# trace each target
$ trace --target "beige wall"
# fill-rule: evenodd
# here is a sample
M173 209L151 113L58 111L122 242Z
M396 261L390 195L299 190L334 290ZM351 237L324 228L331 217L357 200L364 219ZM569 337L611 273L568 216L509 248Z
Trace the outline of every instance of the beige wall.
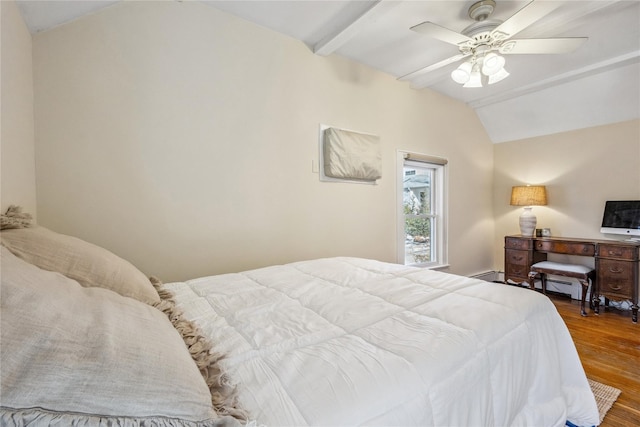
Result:
M455 101L426 90L415 91L385 75L335 56L326 58L313 55L302 44L198 4L131 2L35 36L33 68L31 38L13 1L2 1L2 209L17 203L36 214L32 75L35 71L38 210L40 224L99 243L132 260L147 273L174 280L320 256L351 255L395 261L395 153L399 148L443 156L450 159L450 271L465 275L503 267L503 235L518 233L517 219L521 209L507 205L511 186L524 183L548 185L550 206L534 208L540 227L550 227L554 235L598 238L602 207L606 199L640 198L640 122L632 121L491 146L473 111ZM317 130L320 122L382 135L384 176L377 186L321 183L310 167L317 158Z
M34 149L33 78L32 65L32 44L31 37L15 2L11 0L0 2L1 27L1 113L0 134L1 146L0 150L1 164L1 209L4 213L10 204L21 205L26 212L36 215L36 187Z
M34 36L34 63L38 205L40 223L53 229L78 236L107 247L162 280L175 280L315 257L345 255L395 261L396 230L396 150L408 150L446 157L450 160L450 272L470 275L492 269L493 214L492 209L493 147L472 109L429 90L416 91L386 75L337 56L317 57L302 43L246 22L196 2L123 2L83 19ZM384 175L377 185L321 183L311 164L318 156L318 128L321 123L381 135Z
M565 237L606 238L616 238L616 236L601 235L600 228L605 200L640 199L640 121L635 120L620 123L494 145L494 207L496 236L495 241L496 269L502 271L504 267L504 235L519 234L518 218L522 211L519 207L509 206L510 191L513 185L532 184L545 184L548 191L548 205L532 208L538 220L537 228L551 228L552 235Z

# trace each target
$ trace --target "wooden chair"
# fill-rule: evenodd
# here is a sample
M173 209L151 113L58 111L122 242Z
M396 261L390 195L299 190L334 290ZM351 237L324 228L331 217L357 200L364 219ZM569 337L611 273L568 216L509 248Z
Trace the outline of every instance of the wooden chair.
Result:
M595 271L593 268L577 264L569 264L547 261L543 261L532 265L528 277L529 285L531 289L535 289L535 278L540 277L542 288L542 292L546 295L546 289L547 275L549 274L573 278L577 278L582 286L581 311L581 316L587 316L585 308L585 300L590 282L593 290L593 284L595 280Z

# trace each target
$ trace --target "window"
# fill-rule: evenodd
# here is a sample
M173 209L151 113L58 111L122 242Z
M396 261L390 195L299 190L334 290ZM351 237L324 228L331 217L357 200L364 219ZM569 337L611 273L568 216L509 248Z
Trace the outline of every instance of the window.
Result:
M399 177L398 182L398 262L409 265L418 265L432 267L444 266L447 262L446 255L446 205L445 201L446 191L446 159L409 153L399 153L398 160Z

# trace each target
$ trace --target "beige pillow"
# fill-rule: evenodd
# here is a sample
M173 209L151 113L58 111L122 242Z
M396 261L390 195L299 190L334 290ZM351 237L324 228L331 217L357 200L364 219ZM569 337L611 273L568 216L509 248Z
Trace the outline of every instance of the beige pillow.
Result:
M0 425L51 425L77 425L240 426L236 419L228 417L219 417L213 409L208 388L180 335L162 312L148 305L105 289L81 287L78 283L58 273L42 270L17 258L4 248L0 246L2 269L0 339L2 343L0 350L0 394L2 398L0 410Z
M105 249L74 237L54 232L46 228L39 227L3 230L0 234L2 244L18 257L45 270L55 271L79 282L84 287L100 287L110 289L124 296L131 297L150 304L157 303L160 299L155 289L146 276L130 263Z

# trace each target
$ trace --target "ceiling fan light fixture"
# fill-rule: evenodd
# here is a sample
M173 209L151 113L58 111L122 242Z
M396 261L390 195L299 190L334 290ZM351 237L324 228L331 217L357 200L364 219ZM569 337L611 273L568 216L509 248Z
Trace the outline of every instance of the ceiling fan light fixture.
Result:
M468 82L471 76L472 66L471 62L466 61L462 63L459 67L452 71L451 77L456 83L460 84L464 84Z
M463 87L468 88L474 88L483 87L482 82L482 76L479 69L478 65L475 65L473 68L472 72L471 72L469 80L465 83Z
M505 58L493 52L489 52L484 58L482 68L482 73L487 76L493 75L503 70L505 63Z
M510 75L503 67L499 71L494 74L490 75L488 79L488 84L494 84L504 79Z
M510 39L515 35L547 15L558 7L557 2L539 0L527 1L527 5L505 20L491 18L496 6L496 0L469 0L473 2L468 9L469 17L475 21L460 32L454 31L430 21L426 21L411 27L411 30L424 34L457 47L460 52L456 55L423 68L400 78L401 80L410 79L420 74L437 70L467 57L472 58L450 73L452 79L465 87L481 87L487 83L491 85L501 81L510 75L504 68L506 60L500 55L513 54L556 54L572 52L588 39L584 37L575 37Z

